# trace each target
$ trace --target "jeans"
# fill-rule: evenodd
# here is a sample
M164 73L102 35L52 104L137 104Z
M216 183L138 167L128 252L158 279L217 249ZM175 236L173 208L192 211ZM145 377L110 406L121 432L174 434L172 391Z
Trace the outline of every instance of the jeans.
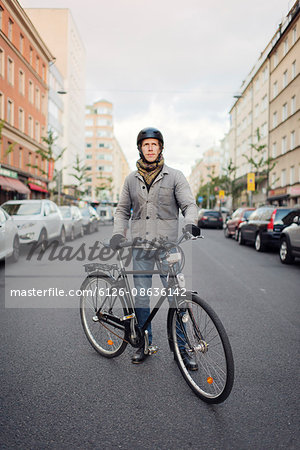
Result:
M142 327L146 321L150 313L150 298L147 294L147 290L152 287L152 274L146 275L141 274L139 275L133 275L134 283L137 293L135 297L135 308L139 327ZM140 249L135 248L132 250L133 262L133 270L152 271L154 270L155 262L155 251L143 251ZM180 325L177 320L177 339L179 348L184 348L186 343L184 336L181 330ZM163 286L167 289L168 284L166 275L161 274L160 276ZM152 342L152 333L151 322L147 328L150 345ZM141 295L140 290L145 289L145 295ZM169 303L172 303L172 296L168 296Z

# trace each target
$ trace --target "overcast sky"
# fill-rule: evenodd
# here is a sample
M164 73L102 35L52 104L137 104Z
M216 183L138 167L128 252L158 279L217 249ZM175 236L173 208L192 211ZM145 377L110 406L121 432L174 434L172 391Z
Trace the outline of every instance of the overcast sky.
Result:
M155 126L161 130L165 138L165 157L167 164L182 170L188 177L192 165L202 152L220 140L229 129L228 112L233 103L233 94L239 90L240 85L275 32L278 25L295 1L284 0L215 0L210 2L206 0L84 0L19 0L23 7L70 8L86 50L87 61L86 74L86 100L88 104L103 98L112 102L114 106L114 120L115 134L133 170L137 159L136 136L139 130L147 126Z

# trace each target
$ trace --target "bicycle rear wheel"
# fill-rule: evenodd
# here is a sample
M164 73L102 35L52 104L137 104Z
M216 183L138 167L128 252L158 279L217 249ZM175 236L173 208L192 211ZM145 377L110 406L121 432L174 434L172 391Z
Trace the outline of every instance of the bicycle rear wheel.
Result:
M234 364L232 352L228 337L220 320L211 307L197 295L192 294L191 298L179 300L179 309L174 308L171 320L171 331L174 347L174 354L182 374L188 384L198 397L208 403L222 403L229 395L233 386L234 374ZM180 350L182 344L179 335L184 333L186 342L185 349L188 355L192 356L197 364L197 369L192 371L188 370L185 365Z
M108 276L95 274L90 276L85 279L81 287L80 310L80 315L83 328L89 342L98 353L105 357L110 358L118 356L125 350L127 343L125 340L125 328L116 324L107 321L103 315L107 313L118 318L123 317L126 313L125 304L123 298L118 295L113 295L115 292L111 289L113 286L113 281Z

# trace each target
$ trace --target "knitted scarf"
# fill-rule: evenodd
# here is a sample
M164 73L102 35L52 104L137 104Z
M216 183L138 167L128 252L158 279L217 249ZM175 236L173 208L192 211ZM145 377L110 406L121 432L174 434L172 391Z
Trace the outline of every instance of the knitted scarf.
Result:
M160 157L156 161L152 163L148 163L148 162L142 160L142 158L139 159L136 164L139 174L143 177L148 187L150 187L153 182L162 169L164 164L164 159L162 155L160 155Z

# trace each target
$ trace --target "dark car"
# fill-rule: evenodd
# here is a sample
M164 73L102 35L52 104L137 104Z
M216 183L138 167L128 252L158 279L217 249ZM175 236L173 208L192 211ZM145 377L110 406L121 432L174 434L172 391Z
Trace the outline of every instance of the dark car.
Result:
M198 227L201 228L215 228L222 229L223 227L223 219L222 215L220 211L216 210L201 209L199 212L198 219Z
M266 247L278 248L280 244L280 235L283 229L291 224L295 216L299 214L299 208L283 207L276 207L272 205L267 205L257 209L251 214L247 220L239 225L238 234L238 243L241 245L247 242L254 244L256 250L260 252L265 250Z
M280 246L279 253L280 259L283 264L289 264L293 262L295 257L300 258L300 210L299 215L295 216L292 224L284 229L280 236Z
M100 218L98 214L94 208L90 206L88 206L84 208L80 208L80 211L82 215L82 223L84 228L84 232L87 234L91 233L95 231L98 231L100 227Z
M255 208L242 207L237 209L233 212L232 216L228 217L224 226L224 234L226 238L234 237L237 241L238 232L238 228L240 224L248 219L251 214L255 209Z

